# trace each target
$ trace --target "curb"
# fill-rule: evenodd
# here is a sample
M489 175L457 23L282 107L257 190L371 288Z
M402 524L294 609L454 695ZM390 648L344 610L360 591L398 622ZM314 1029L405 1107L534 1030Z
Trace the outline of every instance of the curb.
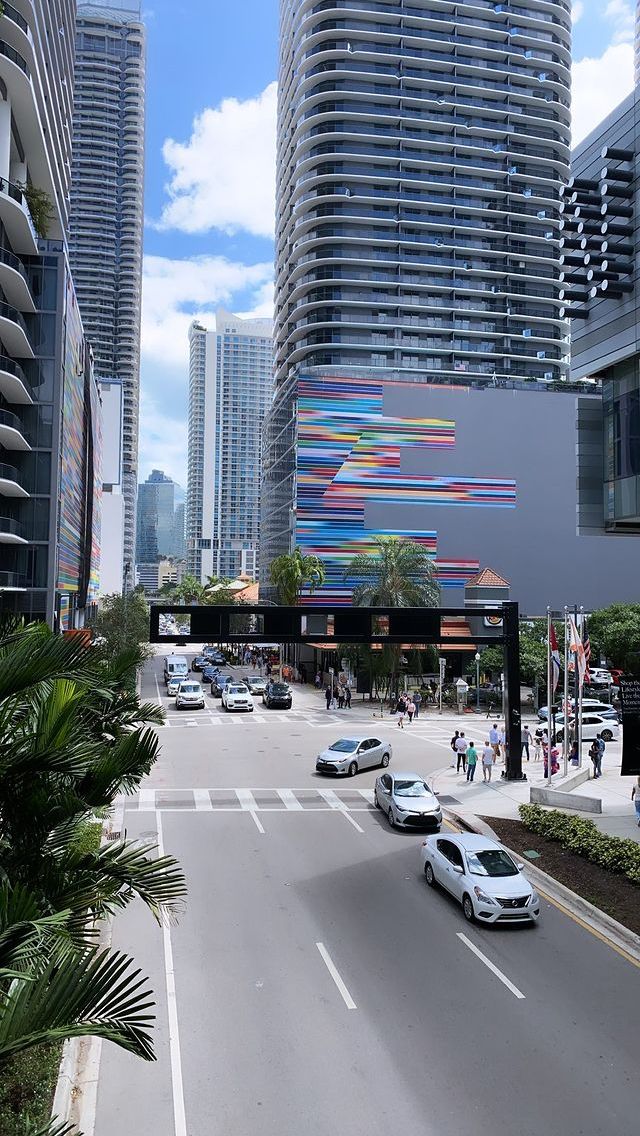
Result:
M640 936L636 934L542 870L534 865L527 862L525 872L537 889L572 916L581 921L605 939L617 950L628 956L640 967ZM466 830L490 837L501 843L500 839L489 825L473 814L465 816L443 807L443 814L448 820ZM513 852L505 845L514 859L518 861L521 857Z

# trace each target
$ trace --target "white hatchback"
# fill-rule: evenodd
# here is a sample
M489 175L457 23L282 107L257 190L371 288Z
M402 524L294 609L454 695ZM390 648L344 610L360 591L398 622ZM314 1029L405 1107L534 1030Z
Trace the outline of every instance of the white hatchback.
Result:
M521 871L523 864L516 864L508 852L495 840L478 834L458 834L430 836L422 842L421 855L426 882L430 886L441 885L461 904L466 920L482 923L537 922L540 914L540 897Z
M222 705L226 711L239 710L254 711L254 704L249 689L244 683L228 682L224 687L222 691Z

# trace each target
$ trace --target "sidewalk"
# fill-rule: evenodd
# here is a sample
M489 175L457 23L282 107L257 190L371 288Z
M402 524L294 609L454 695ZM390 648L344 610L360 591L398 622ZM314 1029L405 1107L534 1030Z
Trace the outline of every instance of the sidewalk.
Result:
M531 761L523 763L523 769L529 779L525 782L507 782L500 777L504 766L501 762L494 764L491 783L483 783L481 764L477 766L474 783L467 783L465 777L449 766L437 770L433 776L433 785L445 806L449 806L463 816L467 814L514 819L519 819L518 805L529 802L530 786L546 786L542 762ZM602 814L575 813L593 821L600 830L608 834L640 841L640 833L631 796L631 788L635 779L631 777L621 777L619 766L604 769L601 777L596 780L591 778L573 790L572 794L599 798L602 802ZM552 781L552 789L557 776Z

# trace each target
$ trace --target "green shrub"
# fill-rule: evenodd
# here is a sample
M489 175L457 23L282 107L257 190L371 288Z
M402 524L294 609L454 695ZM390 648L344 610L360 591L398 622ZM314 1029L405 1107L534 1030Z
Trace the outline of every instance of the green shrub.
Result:
M623 874L634 883L640 885L640 845L633 840L610 836L600 831L593 821L556 810L545 810L539 805L523 804L518 807L522 822L529 830L559 843L567 849L610 871Z

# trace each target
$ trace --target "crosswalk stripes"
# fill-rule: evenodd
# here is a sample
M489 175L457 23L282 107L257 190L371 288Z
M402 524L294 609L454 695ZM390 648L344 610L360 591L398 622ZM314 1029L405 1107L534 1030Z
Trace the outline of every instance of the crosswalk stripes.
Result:
M373 810L373 791L369 789L337 789L308 787L301 789L275 787L271 788L187 789L141 789L136 797L126 798L126 807L142 812L167 811L216 812L254 812L267 811L293 812L328 811L365 812Z

